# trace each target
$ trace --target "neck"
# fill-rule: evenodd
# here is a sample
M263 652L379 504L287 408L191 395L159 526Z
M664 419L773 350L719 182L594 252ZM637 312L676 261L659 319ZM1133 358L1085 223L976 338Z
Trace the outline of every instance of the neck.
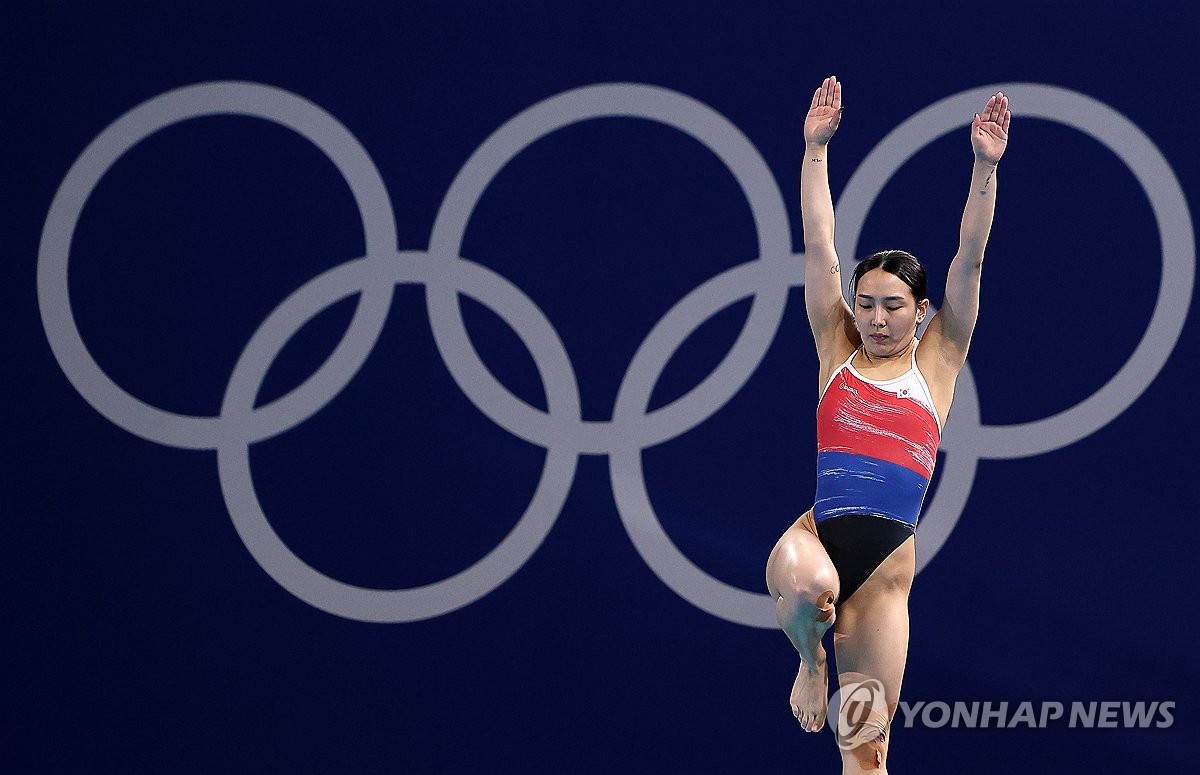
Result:
M893 354L889 355L873 356L866 348L865 341L860 348L862 353L869 364L880 364L894 361L903 357L910 355L916 344L916 338L914 335L905 347Z

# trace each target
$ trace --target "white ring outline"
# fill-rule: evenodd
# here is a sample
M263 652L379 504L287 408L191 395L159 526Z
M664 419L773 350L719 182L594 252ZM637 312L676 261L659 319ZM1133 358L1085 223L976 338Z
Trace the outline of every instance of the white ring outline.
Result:
M391 204L383 181L366 151L341 123L310 101L282 89L249 82L213 82L179 88L147 100L112 123L91 142L68 171L51 204L39 249L37 280L39 311L52 351L70 382L85 400L114 424L146 440L187 449L212 449L226 441L243 438L246 428L223 422L221 418L179 414L155 407L126 392L107 375L87 350L73 316L68 289L68 262L71 244L82 210L101 177L133 146L169 125L197 117L233 114L261 118L285 126L311 142L331 160L349 185L362 217L367 251L375 264L392 256L397 242ZM353 378L370 351L384 325L390 306L393 287L379 283L364 289L346 334L319 369L290 393L255 411L256 440L281 432L312 415L301 408L308 402L318 410ZM322 388L330 394L323 400L313 400Z

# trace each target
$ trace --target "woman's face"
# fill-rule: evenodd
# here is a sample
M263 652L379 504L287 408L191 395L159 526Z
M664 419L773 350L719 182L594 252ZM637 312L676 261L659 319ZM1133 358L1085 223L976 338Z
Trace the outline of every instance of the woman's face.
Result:
M901 278L876 267L866 273L858 281L854 303L855 321L866 351L871 357L889 357L904 352L915 335L918 323L922 321L927 313L929 304L928 300L916 301L910 288Z

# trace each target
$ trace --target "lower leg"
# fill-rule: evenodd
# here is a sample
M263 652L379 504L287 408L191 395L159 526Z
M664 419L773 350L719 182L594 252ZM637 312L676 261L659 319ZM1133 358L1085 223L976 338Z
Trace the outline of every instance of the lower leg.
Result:
M776 598L777 620L802 660L789 698L793 713L806 731L818 731L824 724L827 705L827 669L822 637L835 621L834 603L838 593L837 575L814 531L809 528L810 516L806 515L784 534L771 554L767 568L767 581L770 592Z
M777 619L797 650L801 659L788 701L794 715L805 731L817 731L823 727L827 712L828 677L826 652L821 641L824 634L833 623L833 595L825 590L817 601L789 599L783 596L777 597Z

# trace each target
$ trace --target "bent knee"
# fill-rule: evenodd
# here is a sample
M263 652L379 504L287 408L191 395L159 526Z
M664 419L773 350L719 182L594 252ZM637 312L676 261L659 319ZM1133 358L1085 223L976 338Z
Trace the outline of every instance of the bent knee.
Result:
M772 596L795 602L806 602L823 607L836 601L840 590L840 582L837 572L824 549L815 536L803 531L790 531L779 540L768 561L766 579L768 588Z
M779 588L780 596L820 604L836 602L840 591L840 583L835 568L823 566L800 568L789 574Z
M838 592L838 586L835 578L828 584L816 583L819 579L812 578L781 584L773 591L777 606L777 616L781 625L785 627L804 621L811 621L828 625L833 623Z

